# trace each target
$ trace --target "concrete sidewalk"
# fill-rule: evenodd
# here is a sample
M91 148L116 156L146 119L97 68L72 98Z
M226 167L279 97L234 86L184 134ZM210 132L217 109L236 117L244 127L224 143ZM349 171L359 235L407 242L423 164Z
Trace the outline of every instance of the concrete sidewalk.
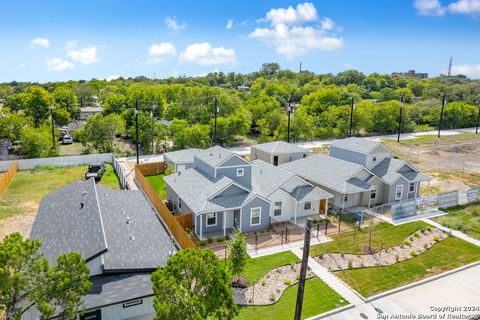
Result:
M430 219L423 219L421 220L437 228L445 231L450 233L454 236L468 242L480 247L480 240L475 239L469 236L462 232L448 228Z
M286 243L282 245L278 245L264 248L256 250L252 246L247 244L247 251L250 257L254 258L257 257L269 255L281 252L290 251L296 248L302 248L305 241L301 240L302 241L298 241ZM325 235L321 235L318 237L312 237L310 241L311 245L329 242L333 240Z
M313 273L329 286L329 287L335 291L351 304L358 305L364 303L364 301L358 294L330 272L315 261L313 258L309 257L308 261L308 265ZM301 259L303 255L303 251L299 248L294 249L290 250Z

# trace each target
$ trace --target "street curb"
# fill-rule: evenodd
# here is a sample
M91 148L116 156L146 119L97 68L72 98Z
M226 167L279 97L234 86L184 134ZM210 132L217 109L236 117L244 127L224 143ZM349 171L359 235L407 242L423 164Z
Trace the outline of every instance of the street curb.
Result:
M350 304L339 308L316 315L306 319L304 320L315 320L324 318L335 314L340 313L347 310L354 308L355 306L354 304Z
M390 295L412 288L428 283L447 276L454 274L459 272L473 267L480 266L480 260L475 262L471 263L449 271L436 275L430 277L419 281L396 288L390 290L373 296L365 299L365 303L371 302Z

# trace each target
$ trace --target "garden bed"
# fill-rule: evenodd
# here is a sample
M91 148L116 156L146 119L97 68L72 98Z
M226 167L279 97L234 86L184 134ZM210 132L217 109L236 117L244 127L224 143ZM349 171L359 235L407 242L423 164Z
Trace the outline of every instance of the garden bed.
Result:
M432 219L445 227L452 229L460 231L464 233L473 238L480 239L480 202L467 205L459 206L443 209L443 211L448 212L448 215L443 216Z

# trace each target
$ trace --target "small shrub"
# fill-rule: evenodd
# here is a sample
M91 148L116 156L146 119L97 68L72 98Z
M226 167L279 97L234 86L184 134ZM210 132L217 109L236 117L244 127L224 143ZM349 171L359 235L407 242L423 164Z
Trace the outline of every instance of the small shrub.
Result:
M295 270L295 263L293 262L291 262L290 265L291 270Z
M410 254L412 257L416 257L418 255L415 251L411 251Z
M440 240L438 236L436 236L432 239L436 242L438 242Z
M250 299L248 301L250 305L252 303L252 299Z
M225 238L224 237L220 237L215 240L218 242L224 242L225 240Z
M324 253L322 253L324 252L320 253L318 257L321 259L323 259Z
M280 289L276 289L277 294L278 293L281 293L281 290Z
M425 227L426 231L431 231L432 229L433 228L429 225L428 225Z
M204 246L208 243L204 240L200 241L199 242L199 246L203 247Z
M478 209L473 209L471 212L472 216L477 217L479 217L480 215L480 210Z
M411 241L407 240L404 240L404 244L408 246L411 246Z
M299 274L297 274L296 277L296 281L299 281ZM330 268L329 269L330 271Z
M352 260L349 260L348 263L348 268L351 269L353 265L353 264Z
M344 253L341 253L341 257L344 258Z
M319 222L319 220L317 219L312 219L312 224L318 224Z
M213 239L211 238L209 238L207 239L208 243L213 243Z
M270 297L270 301L273 302L277 299L276 298L274 294L275 293L271 293Z
M282 272L280 268L278 268L276 269L277 273L281 274Z
M262 280L261 285L264 286L266 285L266 281L264 280Z
M409 240L412 241L414 240L413 237L410 237Z
M397 254L395 257L397 264L399 262L400 256Z
M417 238L419 237L419 234L416 232L412 235Z
M288 279L285 279L283 282L284 284L288 286L291 285L292 281Z

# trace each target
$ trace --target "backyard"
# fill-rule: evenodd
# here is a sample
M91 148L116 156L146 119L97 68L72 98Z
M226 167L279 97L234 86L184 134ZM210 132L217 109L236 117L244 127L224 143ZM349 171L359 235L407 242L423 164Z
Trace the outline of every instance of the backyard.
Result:
M457 206L445 209L442 210L450 214L435 218L433 220L448 228L460 231L476 239L480 239L480 202L469 204L470 205Z
M145 176L145 177L163 201L167 198L166 189L166 184L164 180L164 174L157 174L159 175L155 175Z
M305 298L303 307L302 318L307 318L339 307L348 304L341 296L331 289L317 277L313 277L306 281L305 290ZM292 319L294 314L298 285L294 284L287 288L277 302L271 305L263 306L240 306L240 312L237 319L273 319L277 320L288 319ZM300 262L299 258L289 251L256 258L249 258L242 274L251 284L257 282L271 270L278 267L294 264Z
M68 184L73 181L84 179L84 174L88 167L84 165L82 166L60 167L42 166L31 170L19 171L15 176L4 193L0 196L0 239L9 233L17 231L21 232L24 236L28 236L38 207L43 196ZM107 164L106 171L100 183L102 186L113 189L120 189L120 184L112 165Z

